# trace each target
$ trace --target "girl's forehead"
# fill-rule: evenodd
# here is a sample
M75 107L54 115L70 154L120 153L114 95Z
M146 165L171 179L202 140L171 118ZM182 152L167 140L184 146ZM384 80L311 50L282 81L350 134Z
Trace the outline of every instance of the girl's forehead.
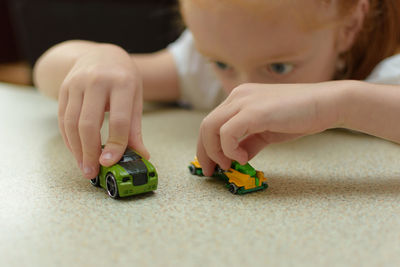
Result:
M231 5L231 6L235 5L247 9L255 8L258 10L261 8L266 9L270 8L272 9L278 7L299 6L303 6L305 5L309 7L320 7L334 5L338 0L179 0L180 4L192 3L202 7L213 7ZM345 0L348 1L353 1L351 0Z
M297 19L300 25L303 25L305 30L312 30L333 21L337 18L337 5L335 0L252 0L180 0L181 8L184 18L187 14L195 9L201 9L206 12L208 12L210 16L227 14L236 12L240 12L242 14L247 13L251 16L261 18L267 20L278 20L290 17L292 19ZM225 18L229 20L229 17Z

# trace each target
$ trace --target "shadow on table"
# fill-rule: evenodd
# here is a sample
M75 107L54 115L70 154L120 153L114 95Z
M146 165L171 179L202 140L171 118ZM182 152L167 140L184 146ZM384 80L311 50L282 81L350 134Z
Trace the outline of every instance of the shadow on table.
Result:
M156 197L156 193L154 192L147 192L142 194L134 195L117 199L116 200L116 201L120 201L124 202L128 201L139 200L150 198ZM106 191L105 194L107 194Z
M400 195L400 177L383 178L374 180L370 177L368 177L364 180L339 180L331 181L322 177L318 178L298 178L291 177L289 178L278 178L269 183L270 186L267 190L269 191L268 196L271 197L282 198L293 197L316 196L337 196L341 195L346 196L359 196L382 195Z
M319 177L273 177L273 179L269 179L268 183L269 187L267 189L239 196L237 197L245 197L258 198L262 197L273 198L301 198L331 196L362 196L385 195L400 195L400 177L383 178L374 180L370 177L361 178L357 178L357 180L351 179L346 180L342 179L328 180L331 178ZM217 178L207 177L203 177L204 181L204 187L220 187L228 192L228 188L225 188L225 182Z

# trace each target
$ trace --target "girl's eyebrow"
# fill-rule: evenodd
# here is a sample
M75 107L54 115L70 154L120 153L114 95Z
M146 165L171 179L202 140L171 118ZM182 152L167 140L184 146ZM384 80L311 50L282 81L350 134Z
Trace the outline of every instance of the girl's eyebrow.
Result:
M263 64L275 63L280 62L286 62L297 61L303 58L304 58L304 56L307 52L305 48L298 48L300 49L295 49L292 51L281 51L271 56L272 55L264 56L258 56L257 59L266 59L263 61L267 61ZM220 61L218 56L216 56L209 52L200 48L196 47L199 53L201 54L210 61ZM221 62L226 62L223 60L221 60Z
M301 50L297 49L291 52L284 52L278 53L274 55L268 57L268 61L271 62L282 62L295 60L300 58L304 57L305 51L306 53L305 49Z

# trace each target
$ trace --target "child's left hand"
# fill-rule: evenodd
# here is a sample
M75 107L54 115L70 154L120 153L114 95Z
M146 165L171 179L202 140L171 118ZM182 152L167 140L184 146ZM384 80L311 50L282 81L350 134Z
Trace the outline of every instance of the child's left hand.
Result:
M197 156L206 176L211 176L217 163L224 170L230 168L231 160L235 160L242 164L246 163L268 144L277 143L320 132L338 125L340 121L339 108L341 87L335 82L327 82L311 84L243 84L234 89L223 103L210 113L201 123L197 151Z

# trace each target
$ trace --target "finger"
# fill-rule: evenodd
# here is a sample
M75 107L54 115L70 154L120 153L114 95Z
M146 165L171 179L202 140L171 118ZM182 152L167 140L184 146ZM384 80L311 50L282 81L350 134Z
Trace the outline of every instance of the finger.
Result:
M266 134L260 135L261 134L256 134L248 137L242 141L240 143L240 147L247 152L248 157L248 161L250 160L269 144L268 139L268 137L266 137Z
M225 124L221 126L220 133L221 146L224 154L228 157L237 161L241 164L244 164L248 162L249 156L246 150L239 146L241 140L247 136L261 132L263 132L263 126L259 123L256 122L254 115L247 112L241 111L234 116L229 119Z
M203 147L208 157L216 163L223 169L228 169L231 164L231 158L227 157L224 153L221 145L220 134L220 128L230 117L235 115L234 109L229 106L220 106L208 115L203 121L200 128L200 136Z
M198 139L197 150L197 158L202 168L202 171L205 176L212 176L213 173L216 165L216 163L208 157L203 144L201 140L201 138Z
M249 160L250 160L256 155L264 148L268 145L271 144L276 143L280 143L285 141L292 140L305 135L301 134L289 134L283 133L267 132L263 132L265 133L252 135L248 137L244 140L240 142L240 147L247 151Z
M68 149L72 152L71 148L69 144L68 139L66 135L64 123L66 108L68 101L68 91L66 87L62 86L61 87L59 92L58 101L58 126L64 142Z
M100 163L105 166L110 166L114 164L120 160L127 146L130 127L131 125L131 118L133 102L133 94L132 90L120 89L115 89L111 91L110 100L109 129L109 136L103 151L100 158Z
M78 126L79 120L83 99L83 90L74 89L76 90L69 90L68 97L68 102L65 110L64 121L65 133L72 152L77 161L79 166L82 168L83 163L82 154L81 142L80 140Z
M146 148L143 142L142 133L142 117L143 103L142 88L138 88L135 91L134 100L131 117L132 119L131 124L128 141L128 146L134 149L145 158L148 160L150 158L150 154ZM143 85L139 85L140 87Z
M91 179L96 176L99 170L99 157L101 153L101 136L100 131L104 118L105 107L107 100L108 94L107 90L101 90L86 90L83 101L83 103L79 121L79 132L82 148L83 166L83 170L85 177Z

